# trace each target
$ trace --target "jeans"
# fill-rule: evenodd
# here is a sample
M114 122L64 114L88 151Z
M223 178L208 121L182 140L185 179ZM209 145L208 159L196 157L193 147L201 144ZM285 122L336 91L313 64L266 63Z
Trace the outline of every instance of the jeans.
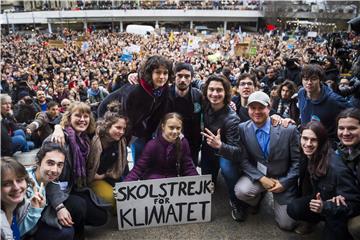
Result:
M21 129L17 129L19 130L15 130L13 136L11 137L12 139L12 143L13 153L15 153L17 151L27 152L32 149L34 148L34 143L26 140L26 136L23 130Z
M141 138L137 138L131 145L132 159L133 157L134 165L135 165L137 160L139 159L144 148L146 143L145 144L145 140Z
M67 239L72 240L74 237L74 228L72 227L64 227L61 229L50 226L45 223L39 220L38 224L38 228L34 236L34 240L38 240L49 239L50 235L52 240L63 240Z
M229 160L217 155L209 146L203 146L201 153L201 166L202 174L212 174L212 181L216 184L219 169L221 169L221 172L225 180L226 184L228 188L229 197L231 201L236 202L237 200L234 190L235 185L240 177L240 174L237 167L234 163Z

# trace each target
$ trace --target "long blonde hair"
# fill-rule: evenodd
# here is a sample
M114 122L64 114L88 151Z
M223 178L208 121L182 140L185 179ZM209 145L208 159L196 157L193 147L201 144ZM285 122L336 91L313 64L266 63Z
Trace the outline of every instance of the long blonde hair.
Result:
M83 102L75 101L74 103L73 101L67 110L64 114L61 120L60 125L64 128L70 126L71 123L70 120L71 115L77 111L78 111L83 114L84 113L85 113L89 114L90 118L90 120L88 128L86 129L86 133L91 134L95 132L96 127L96 123L92 113L89 105Z

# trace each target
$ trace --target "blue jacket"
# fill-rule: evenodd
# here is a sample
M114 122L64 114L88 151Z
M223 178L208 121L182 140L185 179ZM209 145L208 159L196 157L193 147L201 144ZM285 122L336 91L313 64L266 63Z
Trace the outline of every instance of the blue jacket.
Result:
M305 125L313 119L320 120L325 127L328 131L329 137L332 139L336 139L336 118L339 113L346 108L351 107L351 104L344 98L332 91L328 86L321 84L321 97L316 100L312 100L307 97L306 92L302 87L298 93L298 102L299 106L300 114L301 125Z

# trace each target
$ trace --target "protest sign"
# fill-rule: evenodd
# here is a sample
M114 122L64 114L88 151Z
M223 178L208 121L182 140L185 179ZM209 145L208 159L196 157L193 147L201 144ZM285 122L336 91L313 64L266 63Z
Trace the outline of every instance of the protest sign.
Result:
M245 56L243 55L247 52L249 45L249 43L240 43L236 44L234 49L235 53L235 56Z
M125 230L157 226L183 224L201 222L207 222L211 220L211 175L204 175L200 176L195 176L171 178L139 181L116 183L115 187L117 203L118 226L119 230Z
M311 31L307 33L307 37L312 37L313 38L317 37L317 32Z
M60 40L49 40L48 42L48 46L51 48L62 48L66 47L64 45L64 41Z
M255 47L251 47L249 51L249 55L252 56L256 56L257 52L257 48Z

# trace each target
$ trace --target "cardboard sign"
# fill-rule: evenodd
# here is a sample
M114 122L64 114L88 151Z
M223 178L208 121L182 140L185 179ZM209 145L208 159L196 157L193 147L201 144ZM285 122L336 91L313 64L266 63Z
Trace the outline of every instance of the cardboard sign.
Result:
M249 51L249 55L252 56L256 56L257 52L257 48L255 47L251 47Z
M307 37L309 37L316 38L317 36L317 32L311 31L307 33Z
M117 195L117 204L118 226L119 230L125 230L158 226L169 225L174 225L201 222L207 222L211 220L211 175L204 175L200 176L195 176L171 178L139 181L116 183L115 188Z
M235 56L244 56L247 51L248 51L249 43L239 43L237 44L236 44L234 49L235 53Z
M59 40L49 40L48 42L48 46L52 48L63 48L65 47L64 42L65 41Z

